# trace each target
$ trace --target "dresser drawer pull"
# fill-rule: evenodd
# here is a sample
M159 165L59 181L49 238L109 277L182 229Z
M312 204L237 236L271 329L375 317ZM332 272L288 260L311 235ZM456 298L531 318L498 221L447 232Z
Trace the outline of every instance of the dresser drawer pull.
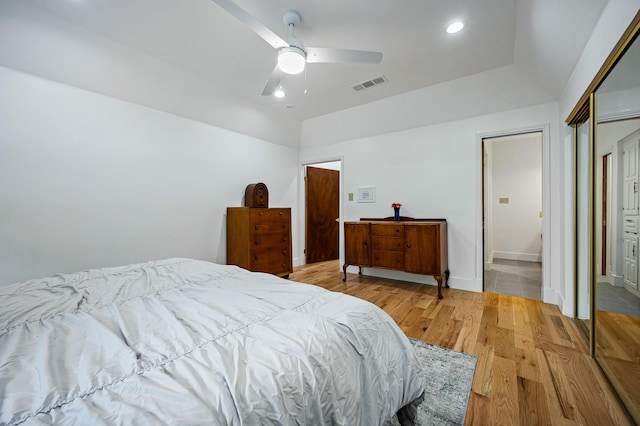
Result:
M254 260L258 260L258 256L256 254L254 257Z
M285 214L281 211L280 213L279 211L279 215L283 216L281 215Z
M259 225L256 224L254 227L255 230L258 230L259 226Z
M255 245L259 245L260 244L260 240L259 239L255 239Z
M282 254L285 255L287 255L287 250L282 250Z
M286 228L286 223L283 222L282 225L283 228Z

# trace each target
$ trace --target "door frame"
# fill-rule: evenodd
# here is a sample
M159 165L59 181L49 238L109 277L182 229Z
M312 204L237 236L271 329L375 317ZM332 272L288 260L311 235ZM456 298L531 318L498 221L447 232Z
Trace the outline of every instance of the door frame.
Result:
M299 173L298 210L298 223L297 228L299 232L297 237L298 247L301 247L300 256L297 260L294 259L294 265L306 265L306 196L305 171L307 166L315 167L321 164L335 162L340 162L339 201L339 216L340 220L339 227L339 252L340 266L344 261L344 236L343 227L344 205L343 201L344 187L344 156L336 156L311 160L307 160L300 163Z
M484 190L483 177L484 170L483 163L483 140L491 138L538 132L542 132L542 210L543 214L542 221L542 302L559 305L559 299L564 296L551 288L551 262L550 251L551 247L550 216L551 212L550 205L551 182L550 175L550 123L540 125L499 131L476 133L476 163L477 167L476 174L477 189L476 212L476 280L480 283L479 287L484 288L484 263L483 208L484 203L483 194Z

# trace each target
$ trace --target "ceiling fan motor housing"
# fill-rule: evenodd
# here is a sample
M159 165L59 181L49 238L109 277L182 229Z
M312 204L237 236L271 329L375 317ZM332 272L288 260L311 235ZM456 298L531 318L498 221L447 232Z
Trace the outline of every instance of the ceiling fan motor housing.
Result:
M291 25L295 26L300 24L301 20L301 16L297 11L293 10L287 10L283 15L283 21L284 25L288 28L290 28L290 24Z

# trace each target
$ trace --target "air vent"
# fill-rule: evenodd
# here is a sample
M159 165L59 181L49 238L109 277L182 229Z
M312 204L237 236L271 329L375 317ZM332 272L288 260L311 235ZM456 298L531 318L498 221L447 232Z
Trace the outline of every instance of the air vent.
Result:
M384 83L388 81L387 78L382 75L381 76L353 85L352 87L355 91L359 91Z

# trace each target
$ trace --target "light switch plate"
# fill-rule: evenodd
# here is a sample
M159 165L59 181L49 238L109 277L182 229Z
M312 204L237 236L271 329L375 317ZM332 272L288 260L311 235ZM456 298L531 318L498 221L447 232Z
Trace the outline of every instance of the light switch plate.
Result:
M348 199L349 201L353 201L354 199L354 194L352 193L348 193Z
M507 197L502 197L500 198L499 199L499 203L502 204L509 204L509 198Z

